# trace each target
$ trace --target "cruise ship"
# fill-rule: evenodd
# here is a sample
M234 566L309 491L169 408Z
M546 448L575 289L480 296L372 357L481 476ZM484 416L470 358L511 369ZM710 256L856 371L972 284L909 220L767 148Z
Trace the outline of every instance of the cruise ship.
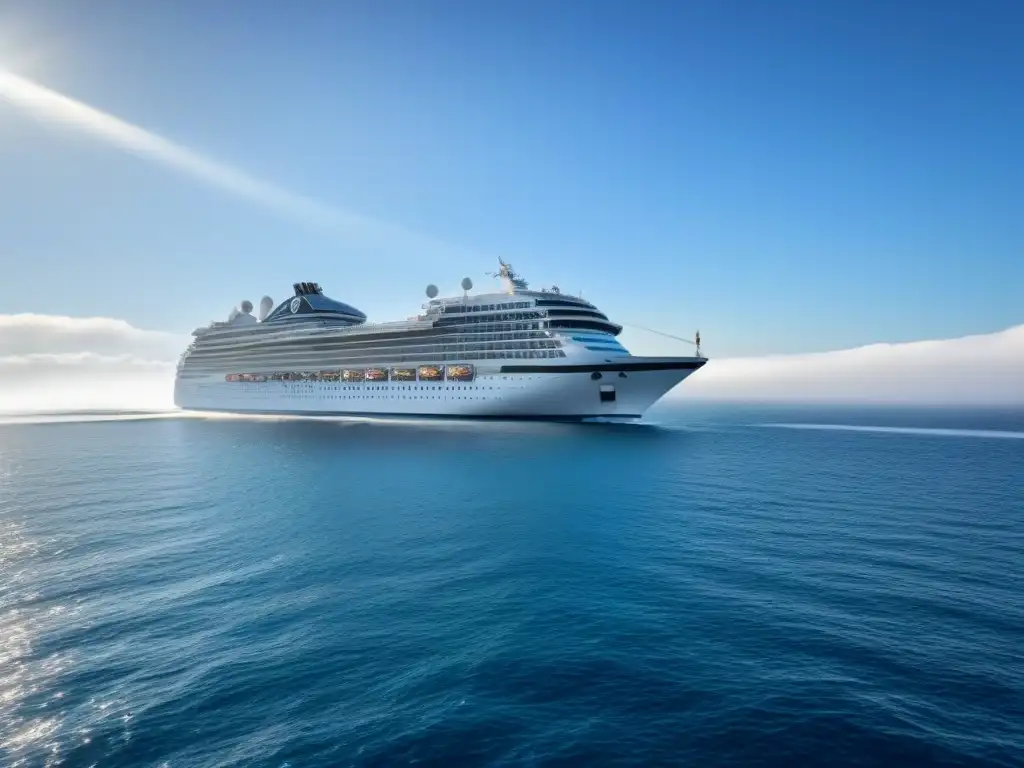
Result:
M422 313L403 321L373 323L357 308L327 297L317 282L294 283L294 295L277 305L269 296L262 299L257 317L249 300L232 310L228 320L196 329L177 366L174 395L175 405L186 410L257 414L356 416L412 416L560 420L636 420L663 395L707 362L697 346L695 357L641 357L631 355L617 339L622 329L592 304L553 287L536 291L508 264L499 260L500 291L471 295L472 280L462 280L463 295L439 299L437 286L428 285Z

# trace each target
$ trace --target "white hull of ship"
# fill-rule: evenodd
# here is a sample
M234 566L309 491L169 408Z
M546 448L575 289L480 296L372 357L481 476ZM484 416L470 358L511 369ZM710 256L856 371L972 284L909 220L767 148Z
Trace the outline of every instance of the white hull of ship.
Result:
M473 382L367 382L352 384L341 382L226 382L223 376L176 380L175 404L182 409L231 413L339 416L409 416L459 418L574 420L591 419L634 420L695 370L694 359L630 358L623 370L603 370L595 380L593 370L583 369L569 372L491 373L479 370Z

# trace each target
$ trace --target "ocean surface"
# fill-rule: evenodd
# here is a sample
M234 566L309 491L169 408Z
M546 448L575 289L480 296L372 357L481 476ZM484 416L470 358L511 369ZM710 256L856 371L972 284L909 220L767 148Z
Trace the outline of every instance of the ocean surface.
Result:
M1024 412L990 410L715 407L691 404L659 406L640 426L64 414L0 419L0 766L539 766L544 765L841 766L1024 765Z

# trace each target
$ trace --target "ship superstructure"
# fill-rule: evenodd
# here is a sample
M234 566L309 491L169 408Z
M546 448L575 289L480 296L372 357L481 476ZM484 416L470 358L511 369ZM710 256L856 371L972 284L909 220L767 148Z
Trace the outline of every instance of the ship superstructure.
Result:
M370 323L359 309L327 297L316 282L295 283L293 296L277 305L265 296L257 318L247 300L224 321L194 330L194 339L178 363L174 402L183 409L255 413L334 415L400 415L559 419L636 419L660 397L707 361L700 357L633 357L616 338L623 329L588 301L561 293L557 287L535 291L504 261L494 276L502 280L503 291L471 295L472 281L463 279L464 295L439 299L436 286L428 286L422 313L405 321Z

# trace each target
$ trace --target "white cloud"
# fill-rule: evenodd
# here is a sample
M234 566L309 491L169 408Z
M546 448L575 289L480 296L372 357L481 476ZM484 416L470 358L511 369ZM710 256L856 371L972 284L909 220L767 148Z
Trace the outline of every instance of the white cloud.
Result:
M109 318L83 318L30 314L0 315L0 412L99 409L150 409L172 407L174 366L177 357L189 341L185 336L161 332L140 330L122 320Z
M1024 404L1024 324L995 333L951 339L892 344L876 344L852 349L822 353L711 360L704 368L686 380L673 394L684 397L729 400L828 402L1007 404Z
M84 352L61 354L40 354L0 357L0 413L48 411L115 410L144 410L173 408L174 362L156 361L128 356L104 356Z
M130 355L157 360L175 360L188 342L187 336L162 332L139 330L123 320L103 317L83 318L25 313L26 314L0 315L0 358L23 355L78 353L85 351L102 356Z
M714 360L683 383L672 395L681 397L732 400L825 402L830 401L928 403L1024 403L1024 324L998 333L954 339L895 344L879 344L836 352ZM0 412L101 409L131 410L171 407L175 361L190 339L186 336L138 329L122 320L24 314L0 316Z
M467 258L472 254L431 236L294 193L186 148L154 133L0 68L0 97L27 114L51 127L70 130L89 135L125 151L304 223L324 228L347 239L407 253L418 257L431 256Z

